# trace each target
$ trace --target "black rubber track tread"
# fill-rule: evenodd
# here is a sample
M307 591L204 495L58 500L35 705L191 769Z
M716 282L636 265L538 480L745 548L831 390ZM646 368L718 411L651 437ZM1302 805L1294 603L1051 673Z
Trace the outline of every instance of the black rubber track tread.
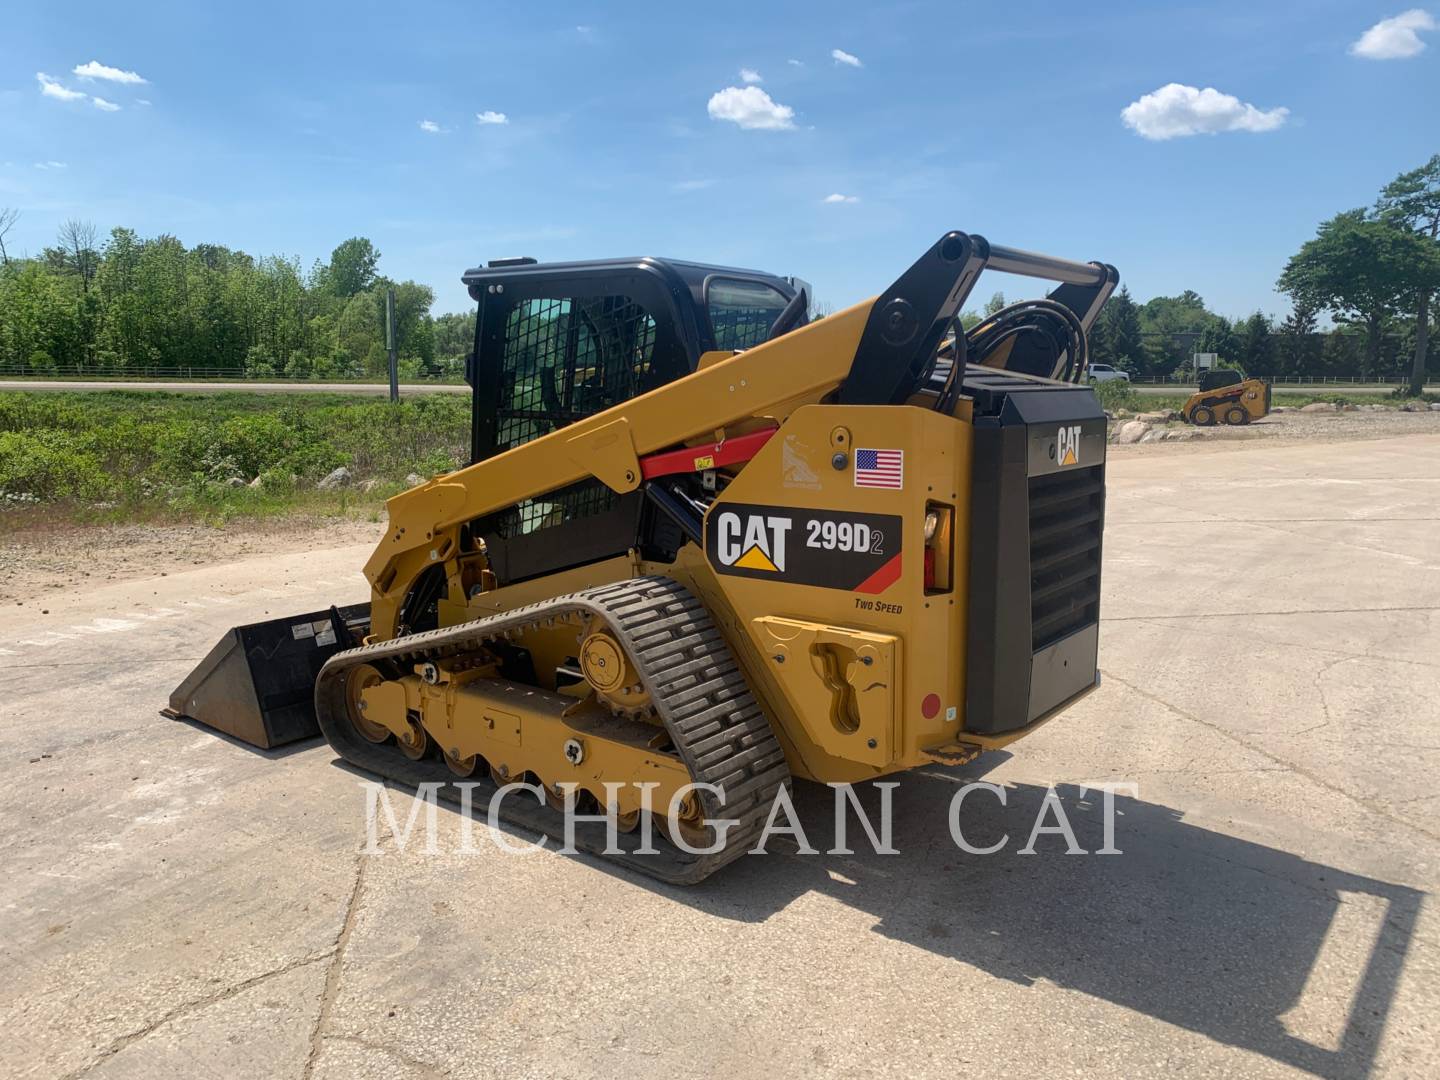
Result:
M778 789L791 785L783 750L719 631L702 604L680 584L664 577L644 577L584 590L456 626L414 634L337 653L323 667L316 682L316 708L321 728L333 749L351 765L410 786L441 780L440 794L458 802L452 776L441 761L408 761L395 746L367 743L353 731L345 707L345 675L356 665L381 661L412 663L466 651L561 616L577 613L600 617L630 653L652 702L692 780L720 786L725 802L703 790L698 793L707 817L733 819L722 848L713 854L691 855L655 835L656 854L604 854L606 831L582 824L576 828L576 846L661 880L682 885L697 882L743 854L763 828ZM563 842L563 816L518 792L502 801L501 818ZM475 810L485 810L496 788L483 779L473 792ZM638 843L638 834L621 834L621 845Z

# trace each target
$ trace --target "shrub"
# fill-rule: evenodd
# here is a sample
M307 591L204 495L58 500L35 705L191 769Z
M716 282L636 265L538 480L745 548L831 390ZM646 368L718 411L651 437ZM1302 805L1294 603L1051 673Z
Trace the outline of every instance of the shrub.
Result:
M106 487L99 461L81 449L74 437L65 432L41 431L25 433L8 432L0 433L0 492L12 496L29 496L44 501L73 497L97 497Z
M17 497L0 502L5 507L32 500L105 499L146 515L157 510L216 521L235 513L273 513L294 509L346 511L345 495L316 492L310 482L344 464L360 478L387 481L356 508L375 505L411 471L427 474L448 471L467 460L470 403L464 395L421 396L395 405L382 400L352 396L233 394L197 396L128 391L80 394L13 394L0 389L0 490ZM234 477L250 478L262 476L259 489L229 487L225 482Z
M1401 386L1391 391L1388 396L1393 399L1398 399L1404 401L1432 403L1440 401L1440 394L1424 392L1418 395L1410 395L1408 386Z
M1120 409L1136 410L1139 406L1139 395L1135 388L1126 380L1115 379L1093 384L1093 388L1102 407L1112 413Z

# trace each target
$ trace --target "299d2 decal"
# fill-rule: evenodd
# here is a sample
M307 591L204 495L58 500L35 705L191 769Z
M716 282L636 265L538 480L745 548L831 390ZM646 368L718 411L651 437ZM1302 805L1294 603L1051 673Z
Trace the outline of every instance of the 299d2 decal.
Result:
M707 517L705 543L707 557L717 573L878 595L898 580L901 572L902 519L898 516L720 502Z

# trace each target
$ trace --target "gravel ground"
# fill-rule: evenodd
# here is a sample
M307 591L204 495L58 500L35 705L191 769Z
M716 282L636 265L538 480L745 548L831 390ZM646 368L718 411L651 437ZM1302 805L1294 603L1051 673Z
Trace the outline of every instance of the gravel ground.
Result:
M17 527L5 522L0 513L0 603L33 605L80 585L86 588L238 561L247 557L324 549L380 540L384 524L346 519L273 519L260 522L236 520L224 527L190 524L78 525L74 523L31 518Z
M1335 442L1440 432L1440 411L1406 412L1386 408L1371 410L1363 407L1355 411L1306 413L1282 408L1260 421L1240 427L1221 426L1198 428L1180 421L1152 425L1153 430L1166 433L1167 439L1127 445L1111 444L1110 453L1180 452L1179 448L1223 444L1253 444L1254 440L1275 439L1291 442ZM1112 436L1135 416L1112 420Z

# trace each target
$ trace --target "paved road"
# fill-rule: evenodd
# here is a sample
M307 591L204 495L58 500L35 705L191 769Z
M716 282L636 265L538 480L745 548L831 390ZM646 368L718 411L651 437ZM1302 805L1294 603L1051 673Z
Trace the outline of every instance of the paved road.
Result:
M7 390L83 392L90 391L139 390L207 394L235 392L293 394L304 393L346 393L383 396L389 392L386 384L358 383L236 382L159 381L43 380L0 379L0 392ZM1394 384L1377 384L1366 386L1316 385L1277 386L1277 393L1387 393L1394 389ZM402 384L399 391L404 395L435 393L470 393L466 385L432 383ZM1141 385L1135 388L1143 395L1171 395L1194 392L1194 387ZM1440 386L1427 387L1427 392L1440 392Z
M574 856L457 854L454 815L442 810L442 854L363 854L362 792L323 744L267 755L155 715L156 706L227 624L362 596L362 546L222 565L75 593L0 611L0 905L5 924L0 1004L9 1074L28 1077L843 1076L1428 1076L1440 1075L1440 925L1428 900L1440 877L1440 696L1439 435L1363 443L1157 448L1113 458L1105 557L1102 690L1007 754L908 777L896 793L895 855L847 855L750 857L694 890L655 886ZM1041 837L1034 856L1018 854L1052 781L1086 850L1103 842L1102 800L1072 785L1103 778L1138 782L1139 798L1119 798L1115 855L1065 856L1060 836ZM945 806L962 781L982 776L1007 787L1005 807L981 791L965 801L962 821L973 844L1011 837L997 856L963 855L948 837ZM825 790L799 786L800 819L823 848L831 815Z

